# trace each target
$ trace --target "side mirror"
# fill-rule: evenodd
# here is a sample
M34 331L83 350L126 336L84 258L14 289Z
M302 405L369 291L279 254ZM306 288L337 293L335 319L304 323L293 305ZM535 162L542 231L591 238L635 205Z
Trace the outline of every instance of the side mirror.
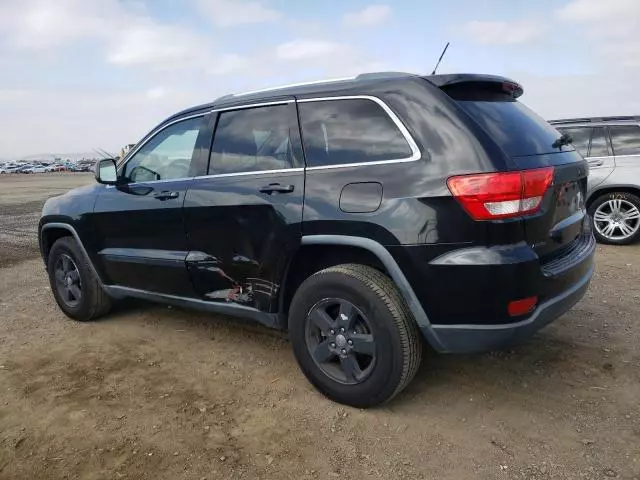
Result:
M95 178L98 183L109 185L115 185L117 182L117 171L116 164L114 159L101 159L96 163L95 172Z

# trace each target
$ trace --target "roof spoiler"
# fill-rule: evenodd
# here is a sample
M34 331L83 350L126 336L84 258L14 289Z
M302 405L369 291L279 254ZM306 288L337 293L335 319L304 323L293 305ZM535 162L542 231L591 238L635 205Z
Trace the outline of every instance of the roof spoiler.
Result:
M523 93L523 87L518 83L508 78L494 75L476 74L444 74L440 75L432 75L422 77L435 86L442 89L459 85L476 83L481 84L500 84L503 91L510 94L515 98L520 97Z

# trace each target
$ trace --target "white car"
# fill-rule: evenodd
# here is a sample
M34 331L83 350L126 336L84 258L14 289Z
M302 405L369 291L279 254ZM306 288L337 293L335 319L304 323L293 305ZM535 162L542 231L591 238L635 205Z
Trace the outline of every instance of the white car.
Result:
M34 173L46 173L48 168L39 166L37 167L33 167L23 170L22 174L23 173L31 174Z

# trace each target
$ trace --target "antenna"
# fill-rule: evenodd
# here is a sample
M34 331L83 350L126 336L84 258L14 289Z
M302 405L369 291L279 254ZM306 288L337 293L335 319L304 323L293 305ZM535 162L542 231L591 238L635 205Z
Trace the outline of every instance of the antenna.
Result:
M94 152L100 155L103 159L114 158L110 156L104 150L98 149L94 149Z
M103 149L96 149L94 150L97 154L98 153L106 159L115 158L112 154Z
M439 58L436 65L435 66L431 75L435 75L438 67L446 52L448 48L450 43L448 41L447 43L442 52L442 53Z

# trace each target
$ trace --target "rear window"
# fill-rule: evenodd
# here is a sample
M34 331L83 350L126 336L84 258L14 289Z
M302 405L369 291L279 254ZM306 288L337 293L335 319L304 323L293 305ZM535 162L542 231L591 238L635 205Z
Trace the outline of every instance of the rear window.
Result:
M634 125L630 125L626 126L611 126L609 127L611 134L614 152L615 156L636 155L640 155L640 126Z
M451 97L488 133L509 156L514 157L559 152L551 145L560 137L560 133L543 119L523 104L519 102L509 95L495 91L495 86L478 88L463 84L459 84L455 86L443 89ZM563 146L562 151L573 150L572 146Z

